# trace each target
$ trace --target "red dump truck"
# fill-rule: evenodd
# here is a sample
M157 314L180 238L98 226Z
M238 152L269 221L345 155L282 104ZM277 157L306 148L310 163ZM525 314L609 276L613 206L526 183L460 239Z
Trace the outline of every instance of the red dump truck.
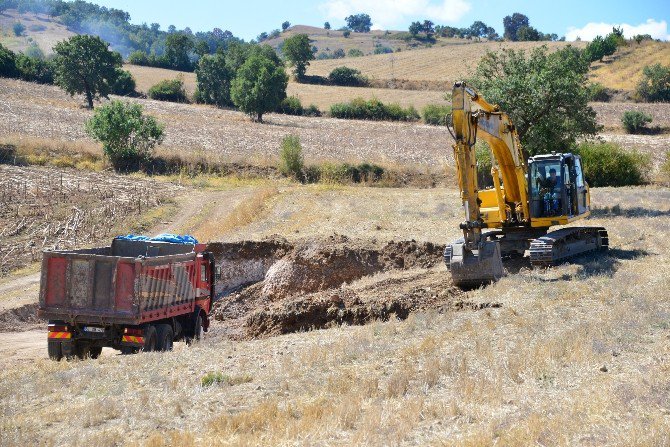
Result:
M41 278L39 316L48 320L48 354L51 359L98 357L105 346L130 354L139 351L171 351L174 341L184 340L189 343L200 338L209 325L209 314L214 293L214 258L204 244L191 244L130 240L115 238L110 247L65 251L46 251L43 258Z

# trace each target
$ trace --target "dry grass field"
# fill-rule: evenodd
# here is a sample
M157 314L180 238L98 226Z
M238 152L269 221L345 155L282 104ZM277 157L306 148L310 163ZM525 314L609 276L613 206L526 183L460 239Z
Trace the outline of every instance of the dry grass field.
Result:
M281 141L284 136L292 134L300 136L307 164L325 161L374 162L389 168L406 167L422 171L443 172L445 166L452 166L451 140L445 128L412 123L377 122L298 117L273 114L267 115L265 124L252 123L243 113L208 106L180 104L138 99L128 99L142 104L148 112L166 124L166 139L159 153L178 153L220 162L243 161L254 164L275 164ZM82 98L71 98L56 87L32 84L14 80L0 79L0 135L15 142L27 137L52 142L76 142L92 146L92 150L100 150L87 138L83 125L92 113L82 107ZM617 125L623 110L639 108L652 112L655 126L670 127L670 114L667 104L644 105L594 103L601 122L610 128L604 136L608 138L619 138L627 149L633 147L651 155L655 166L659 166L670 147L670 136L666 134L632 136L620 135L621 129Z
M461 308L445 301L443 307L413 314L403 321L373 322L365 326L348 326L245 341L231 341L222 334L218 321L207 338L192 349L179 345L172 354L104 355L97 360L54 363L44 359L4 359L0 379L0 444L5 445L181 445L513 445L667 445L670 441L667 375L670 365L670 306L666 298L670 271L670 243L661 236L670 232L670 190L661 188L606 188L593 190L594 216L588 223L609 228L612 251L601 257L587 256L546 271L523 268L494 285L468 293L460 299L471 304ZM324 202L341 211L341 234L363 234L361 229L378 222L376 213L394 198L411 206L415 213L406 215L401 206L386 216L392 226L380 239L419 234L422 240L445 241L456 234L459 208L454 191L445 191L445 196L422 196L419 191L394 189L392 199L373 194L361 201L357 198L361 188L341 188L324 192ZM418 287L448 288L448 277L442 267L422 271L433 280L416 282ZM208 372L219 377L212 385L201 384ZM291 193L293 202L303 202L301 188ZM408 233L401 228L405 220L415 229ZM274 217L267 217L267 232L272 230ZM433 222L437 213L444 216L440 223ZM448 209L437 212L441 200ZM306 187L308 197L318 193ZM316 218L328 222L328 214Z
M55 21L46 15L29 13L19 14L14 10L7 10L0 13L0 43L7 47L13 51L24 51L30 46L31 42L29 39L36 43L45 54L49 54L53 53L52 48L58 42L66 39L76 34L67 30L65 26ZM27 27L23 35L19 37L15 36L12 27L16 22L20 22Z
M607 58L602 62L597 62L592 65L591 79L611 89L634 91L642 76L642 70L645 66L660 63L664 65L670 65L670 42L664 42L646 41L639 44L632 42L621 48L612 56Z
M570 44L583 47L586 42L546 42L542 43L534 42L481 42L464 45L459 44L387 54L331 60L312 61L306 74L313 75L327 76L334 68L342 66L358 69L365 75L373 79L385 80L396 79L419 81L440 81L448 85L467 76L487 51L497 51L503 48L523 49L528 50L545 44L551 49L558 49Z

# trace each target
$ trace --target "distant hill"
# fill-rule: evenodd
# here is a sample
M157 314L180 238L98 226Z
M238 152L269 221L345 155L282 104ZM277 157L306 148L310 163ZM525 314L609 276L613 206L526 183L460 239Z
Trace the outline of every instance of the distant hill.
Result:
M327 30L323 28L303 25L296 25L291 27L276 38L266 40L261 43L271 45L274 49L279 49L285 39L297 34L307 34L311 41L312 46L317 48L317 56L323 53L331 53L339 49L343 49L346 55L352 49L359 49L365 56L374 54L376 48L391 50L394 52L448 45L468 44L476 41L471 40L454 38L436 38L434 42L429 43L414 39L409 39L409 33L402 31L394 31L374 30L367 33L350 33L349 37L344 37L344 32L336 30Z
M76 34L67 29L64 25L44 14L38 14L28 13L20 14L14 10L7 10L0 13L0 42L14 52L25 51L34 42L46 54L52 53L52 47L58 42L68 38ZM18 22L22 23L26 28L22 36L15 36L13 29L13 25Z

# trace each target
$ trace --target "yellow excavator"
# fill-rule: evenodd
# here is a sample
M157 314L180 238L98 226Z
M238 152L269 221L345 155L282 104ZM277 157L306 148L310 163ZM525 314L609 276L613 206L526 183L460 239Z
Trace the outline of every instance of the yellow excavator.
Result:
M460 191L466 218L460 225L464 237L445 247L444 258L455 284L463 288L472 288L496 281L505 275L502 258L524 256L528 250L532 266L548 267L576 255L609 248L607 231L601 227L566 227L549 232L551 226L568 224L590 216L590 200L589 187L584 178L580 156L570 153L554 153L526 158L513 123L508 115L482 98L476 91L464 82L456 82L452 91L452 124L449 130L455 141L453 146ZM475 143L479 138L487 143L492 153L492 188L478 189Z

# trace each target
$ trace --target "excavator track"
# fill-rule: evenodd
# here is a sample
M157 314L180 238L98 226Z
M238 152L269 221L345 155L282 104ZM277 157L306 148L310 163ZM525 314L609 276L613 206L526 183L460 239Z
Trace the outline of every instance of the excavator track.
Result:
M547 267L558 264L562 261L575 256L594 251L608 249L608 234L606 229L602 227L570 227L553 231L548 233L544 236L533 240L530 245L530 258L531 264L535 267Z

